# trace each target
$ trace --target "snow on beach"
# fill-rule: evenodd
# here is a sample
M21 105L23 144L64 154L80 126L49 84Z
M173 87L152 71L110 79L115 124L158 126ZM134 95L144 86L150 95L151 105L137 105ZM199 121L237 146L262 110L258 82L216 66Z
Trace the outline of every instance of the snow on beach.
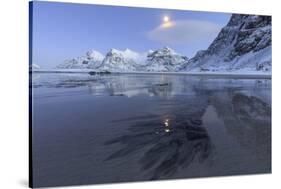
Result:
M127 71L123 71L121 72L108 72L111 74L147 74L176 75L180 75L201 76L206 76L223 77L244 78L264 78L271 79L272 75L271 72L250 71L242 71L222 72L195 72L155 72L149 71L151 72L143 71L130 71L132 72ZM101 73L91 69L42 69L40 70L35 70L32 72L37 73L73 73L73 74L77 73L88 74L92 72L96 72L97 74Z

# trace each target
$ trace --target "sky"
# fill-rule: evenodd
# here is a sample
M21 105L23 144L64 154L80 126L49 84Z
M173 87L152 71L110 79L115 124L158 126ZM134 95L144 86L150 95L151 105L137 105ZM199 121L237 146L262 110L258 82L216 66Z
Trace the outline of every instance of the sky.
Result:
M66 3L59 3L39 1L34 1L33 6L33 63L40 65L43 68L53 68L67 59L85 55L88 50L96 50L105 55L111 48L122 50L127 48L139 52L146 52L149 50L155 50L167 46L173 49L177 52L190 58L193 57L198 50L206 49L218 34L221 28L225 26L230 18L231 14L225 13L174 10L147 8L141 8L84 4Z

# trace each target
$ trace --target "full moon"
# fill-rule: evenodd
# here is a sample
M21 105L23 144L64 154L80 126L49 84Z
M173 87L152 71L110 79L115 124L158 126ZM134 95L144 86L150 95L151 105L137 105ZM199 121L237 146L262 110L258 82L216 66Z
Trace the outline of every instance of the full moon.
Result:
M164 16L163 21L165 22L169 22L170 18L168 16Z

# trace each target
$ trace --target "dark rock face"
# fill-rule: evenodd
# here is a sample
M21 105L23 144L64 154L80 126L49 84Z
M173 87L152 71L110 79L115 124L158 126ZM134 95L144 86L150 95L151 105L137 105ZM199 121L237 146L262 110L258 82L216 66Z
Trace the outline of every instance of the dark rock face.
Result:
M237 56L237 55L240 56L247 53L251 51L256 52L267 47L272 44L271 43L271 17L267 16L252 16L238 15L242 21L242 24L240 24L238 33L237 34L237 39L234 45L234 50L230 56L231 60Z
M233 111L236 112L237 118L238 116L240 120L245 121L243 120L249 121L247 120L264 119L262 120L266 119L263 117L267 117L267 118L271 117L271 109L269 105L259 99L259 98L251 96L249 97L241 94L237 94L233 97L232 101L233 105Z
M104 61L103 59L103 63L105 62L109 62L115 64L119 64L125 62L123 55L120 53L118 53L111 49L106 55Z
M224 62L224 68L231 69L236 66L233 61L237 62L245 55L249 53L254 53L259 54L264 48L270 47L270 52L262 54L264 55L259 57L251 64L262 64L258 59L260 59L266 55L270 58L270 61L261 60L268 63L271 62L271 57L267 55L271 52L271 16L259 16L253 15L233 14L228 23L220 32L216 38L212 43L207 50L199 51L183 68L183 70L191 70L195 68L201 68L206 69L212 64L213 68L216 61L218 67ZM256 68L256 65L248 65L252 68ZM242 64L238 66L243 67Z

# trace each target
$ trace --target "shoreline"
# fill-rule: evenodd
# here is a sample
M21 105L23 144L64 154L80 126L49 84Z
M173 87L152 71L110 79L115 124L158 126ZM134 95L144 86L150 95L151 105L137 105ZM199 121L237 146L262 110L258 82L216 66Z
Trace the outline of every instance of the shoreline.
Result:
M231 78L250 79L272 79L272 73L258 72L252 72L248 71L250 72L244 72L240 73L236 72L111 72L110 74L106 74L104 75L123 74L141 74L146 75L144 74L171 75L184 75L195 76L214 77L226 77ZM80 69L76 70L74 69L71 69L67 70L34 70L29 72L32 73L59 73L64 74L62 73L73 74L79 73L82 74L87 74L90 72L96 72L93 70L84 70Z

